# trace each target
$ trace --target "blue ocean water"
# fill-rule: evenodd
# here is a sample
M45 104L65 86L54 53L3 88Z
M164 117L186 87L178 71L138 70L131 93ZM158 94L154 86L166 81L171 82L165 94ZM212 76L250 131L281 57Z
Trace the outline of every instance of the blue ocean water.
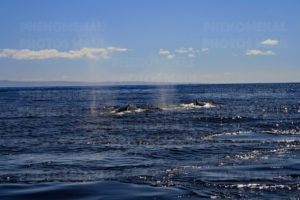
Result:
M4 88L0 88L0 199L159 199L300 199L300 83L288 83L286 84L241 84L207 85L119 86L87 87ZM195 104L196 98L201 103Z

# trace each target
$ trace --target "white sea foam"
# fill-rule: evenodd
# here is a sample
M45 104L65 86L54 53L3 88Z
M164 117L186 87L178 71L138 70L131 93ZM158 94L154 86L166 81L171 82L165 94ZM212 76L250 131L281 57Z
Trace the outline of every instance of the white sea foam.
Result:
M272 129L274 130L270 130L252 131L242 131L230 132L218 133L207 136L200 138L203 140L211 140L216 137L225 136L227 135L230 136L244 134L270 134L287 135L300 135L300 131L298 130L293 129L291 130L280 130ZM286 143L298 141L298 139L293 138L291 139L282 139L272 140L272 142L286 142Z
M146 111L146 109L136 108L137 109L123 111L119 112L117 112L117 110L112 111L111 114L121 115L133 113L138 113Z
M203 106L194 104L195 103L183 104L178 105L180 106L172 105L160 108L163 110L190 110L195 109L208 108L212 108L217 107L211 103L207 102L205 102Z
M287 189L291 190L293 188L289 185L278 184L272 185L260 184L254 183L250 183L252 184L240 184L230 186L233 188L233 187L240 188L245 188L256 189L265 190L282 189Z
M189 109L202 108L211 108L216 107L216 106L209 102L205 102L203 106L197 105L193 103L187 104L180 104L181 107Z
M298 130L293 129L291 130L281 130L271 129L273 130L260 131L263 133L275 134L286 135L300 135L300 131Z

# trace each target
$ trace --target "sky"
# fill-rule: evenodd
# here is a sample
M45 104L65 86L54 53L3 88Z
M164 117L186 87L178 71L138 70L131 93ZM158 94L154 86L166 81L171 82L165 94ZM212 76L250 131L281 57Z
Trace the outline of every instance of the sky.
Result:
M240 83L263 82L300 82L300 0L225 0L74 0L1 0L0 7L0 80L29 81L86 81L91 82L114 81L138 81L161 82L199 83Z

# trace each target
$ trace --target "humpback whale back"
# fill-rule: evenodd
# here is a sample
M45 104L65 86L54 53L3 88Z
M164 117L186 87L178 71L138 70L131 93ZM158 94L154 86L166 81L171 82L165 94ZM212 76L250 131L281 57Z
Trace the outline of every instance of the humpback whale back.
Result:
M200 102L198 101L200 100L196 99L195 104L195 105L200 106L204 106L205 104L206 103Z
M126 111L128 111L132 110L131 106L129 103L127 106L119 108L116 112L118 113Z
M131 105L129 103L125 108L126 112L127 111L131 110Z

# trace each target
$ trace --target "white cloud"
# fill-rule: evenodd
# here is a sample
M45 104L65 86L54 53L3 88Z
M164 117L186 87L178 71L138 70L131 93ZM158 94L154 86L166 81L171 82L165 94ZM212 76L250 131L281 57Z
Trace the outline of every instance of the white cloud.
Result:
M266 40L261 42L261 44L266 45L276 45L280 42L278 40L274 40L268 39Z
M184 54L182 53L194 52L194 49L192 47L185 49L186 48L175 49L174 52Z
M56 50L57 49L47 49L35 51L36 50L22 49L19 50L15 49L3 49L0 53L0 58L2 57L11 58L19 60L38 60L56 58L76 59L80 58L97 59L101 58L106 59L111 58L107 55L113 52L124 52L129 50L125 48L113 47L107 47L105 48L83 48L80 50L72 50L64 52Z
M197 56L199 52L200 53L203 52L208 51L208 48L196 49L192 48L194 47L190 47L188 48L180 48L170 51L162 49L159 50L159 54L164 54L168 55L167 58L174 58L176 54L177 55L180 54L184 54L188 57L193 58Z
M175 55L173 54L171 54L166 57L169 59L171 59L175 57Z
M247 50L246 55L275 55L275 53L274 52L269 50L270 51L264 51L266 52L259 50Z
M161 49L159 50L159 54L170 54L170 51Z
M185 49L175 49L174 51L177 53L187 53L189 51Z

